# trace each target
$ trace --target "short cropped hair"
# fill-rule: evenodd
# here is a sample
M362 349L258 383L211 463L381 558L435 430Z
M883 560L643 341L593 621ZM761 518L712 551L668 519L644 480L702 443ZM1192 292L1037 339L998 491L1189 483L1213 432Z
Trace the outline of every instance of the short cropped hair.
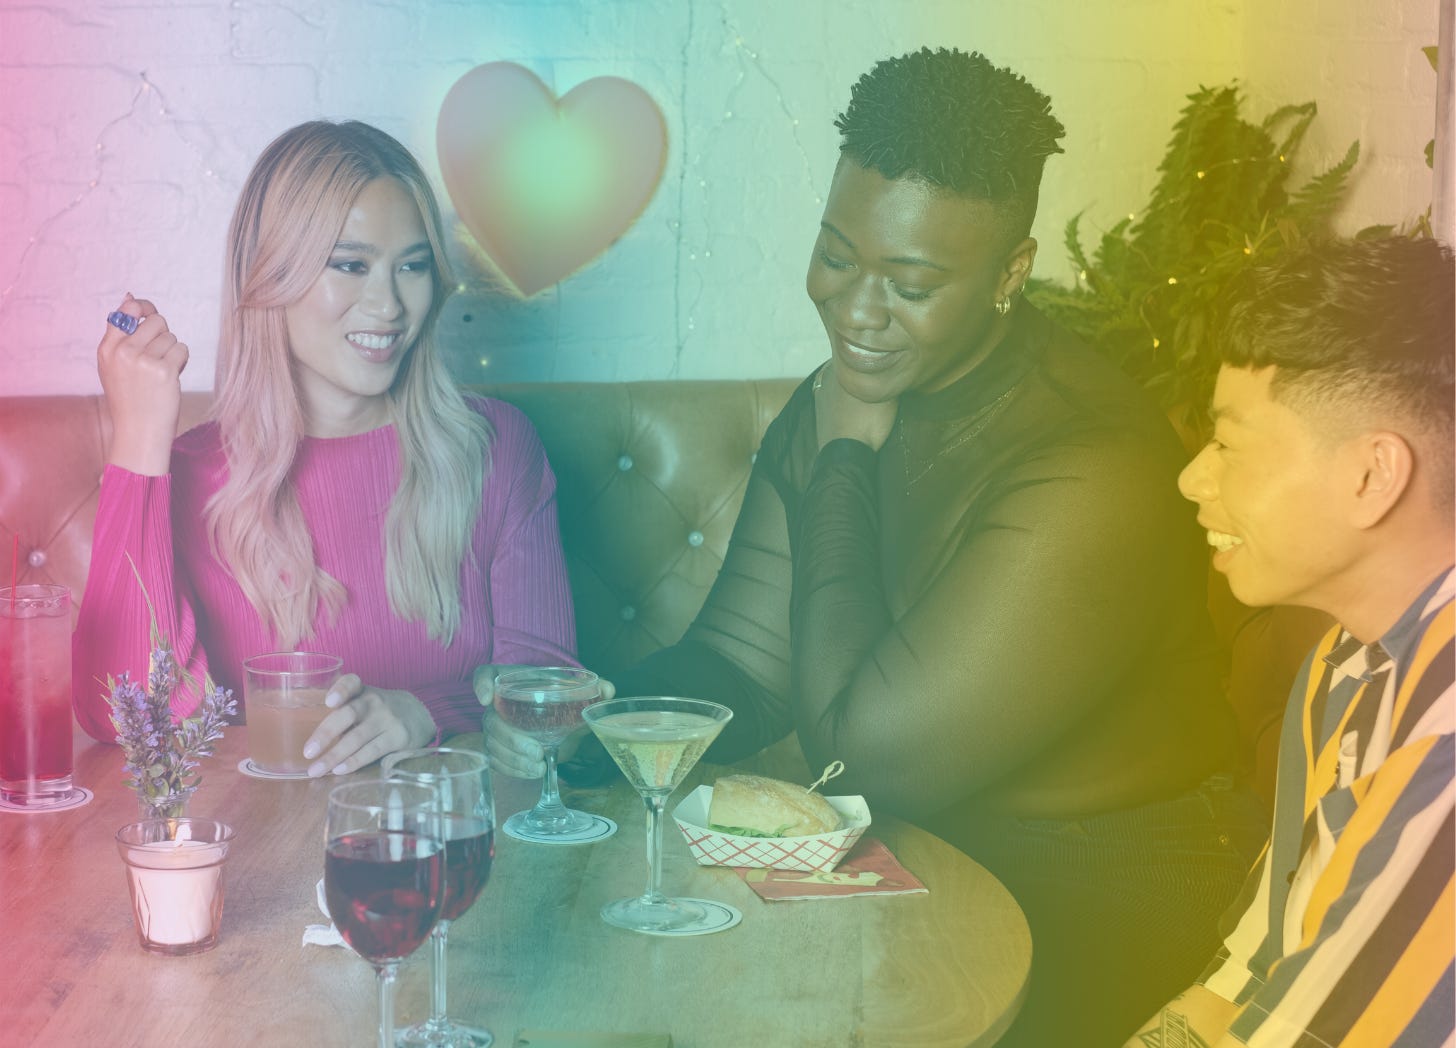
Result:
M853 86L849 105L834 123L842 134L841 153L890 180L910 177L967 196L994 201L1009 221L1011 234L1018 240L1030 233L1046 158L1063 151L1057 142L1066 132L1050 111L1050 99L1009 68L998 68L979 52L926 48L878 63Z
M1315 242L1285 252L1269 263L1252 267L1227 289L1217 310L1214 337L1223 365L1249 369L1278 368L1270 387L1271 396L1295 408L1371 414L1412 441L1432 472L1432 490L1444 506L1453 504L1453 445L1454 363L1456 359L1456 267L1451 250L1435 240L1386 236L1367 240Z

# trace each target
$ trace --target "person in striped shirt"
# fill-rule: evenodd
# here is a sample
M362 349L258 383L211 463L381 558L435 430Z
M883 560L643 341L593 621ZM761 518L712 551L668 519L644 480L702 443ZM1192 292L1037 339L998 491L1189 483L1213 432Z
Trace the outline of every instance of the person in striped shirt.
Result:
M1219 340L1222 362L1213 399L1214 436L1179 478L1235 595L1248 604L1296 604L1327 611L1339 622L1310 656L1293 687L1283 726L1272 837L1225 920L1223 945L1197 982L1155 1014L1127 1046L1452 1045L1456 988L1456 915L1453 911L1456 805L1453 570L1453 310L1453 254L1434 240L1385 239L1304 247L1256 270L1228 292Z

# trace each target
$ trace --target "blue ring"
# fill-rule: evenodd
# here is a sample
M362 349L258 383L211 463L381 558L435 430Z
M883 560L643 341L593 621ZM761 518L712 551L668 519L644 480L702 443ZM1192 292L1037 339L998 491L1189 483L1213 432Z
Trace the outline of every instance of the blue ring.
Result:
M120 311L114 311L109 313L106 319L108 323L129 335L134 333L140 321L140 317L135 317Z

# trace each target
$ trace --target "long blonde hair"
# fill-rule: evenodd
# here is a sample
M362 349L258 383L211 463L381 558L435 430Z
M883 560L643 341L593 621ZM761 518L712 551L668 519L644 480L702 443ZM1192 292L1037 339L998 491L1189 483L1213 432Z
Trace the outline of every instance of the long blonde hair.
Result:
M350 208L365 185L383 176L396 179L417 204L432 251L434 294L429 312L387 397L400 448L401 476L385 521L385 575L391 611L401 619L425 622L430 636L448 645L461 625L460 570L468 554L489 461L490 427L466 402L449 375L433 341L436 321L453 284L446 259L439 210L428 180L411 154L397 140L365 123L314 121L280 134L261 154L244 185L229 230L213 414L219 425L229 474L204 508L213 553L226 565L281 646L290 648L310 635L321 605L334 615L345 601L344 586L321 569L290 476L305 429L304 411L295 382L284 310L306 294L327 264Z

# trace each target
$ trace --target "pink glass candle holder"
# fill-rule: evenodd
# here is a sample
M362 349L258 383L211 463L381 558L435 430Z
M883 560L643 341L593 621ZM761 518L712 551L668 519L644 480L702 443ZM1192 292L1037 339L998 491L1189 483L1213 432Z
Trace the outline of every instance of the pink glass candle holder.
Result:
M177 819L149 819L124 826L115 836L126 869L136 928L141 946L148 951L171 955L184 955L208 950L216 945L224 900L223 865L235 833L229 825L210 819L181 818Z

